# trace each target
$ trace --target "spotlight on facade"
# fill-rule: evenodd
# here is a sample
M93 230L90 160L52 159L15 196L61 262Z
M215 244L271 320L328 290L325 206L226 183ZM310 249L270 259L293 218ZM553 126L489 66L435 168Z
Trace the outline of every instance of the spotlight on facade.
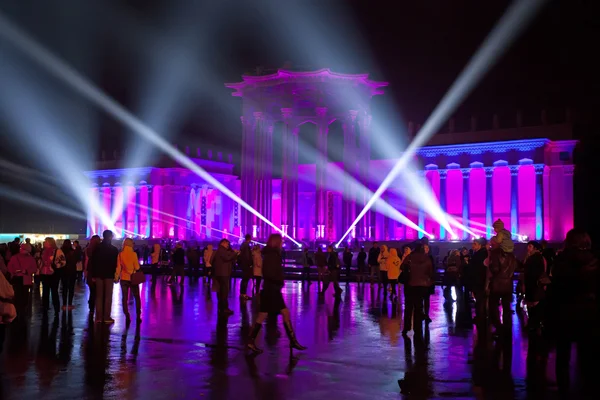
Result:
M405 150L402 156L395 164L373 195L340 240L340 243L347 236L395 180L398 175L408 166L418 149L426 144L442 125L476 86L483 77L502 55L509 46L534 17L545 2L544 0L536 0L525 2L514 2L498 22L441 100L413 140Z

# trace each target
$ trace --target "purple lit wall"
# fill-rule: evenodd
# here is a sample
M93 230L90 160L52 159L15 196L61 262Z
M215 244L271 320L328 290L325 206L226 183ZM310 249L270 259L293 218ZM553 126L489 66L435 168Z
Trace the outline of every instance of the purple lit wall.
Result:
M446 184L446 212L454 217L462 218L463 208L463 177L461 169L450 169L447 171Z
M148 206L148 187L143 185L140 189L140 202L139 200L140 205L139 210L140 216L139 223L140 225L138 233L143 236L149 236L148 213L149 215Z
M440 175L436 165L435 169L427 170L426 173L426 179L430 186L432 191L436 198L439 204L440 196ZM440 223L428 215L425 219L425 231L426 231L434 235L437 239L440 237Z
M114 233L118 236L123 236L123 222L124 200L125 200L123 192L123 186L118 186L114 188L114 195L113 208L111 214L109 214L115 221L116 232Z
M163 223L158 220L163 218L159 213L159 211L163 209L164 205L162 200L163 196L163 187L159 186L155 186L152 191L152 203L153 207L152 216L152 232L154 238L161 238L164 236Z
M111 188L109 187L103 187L102 190L102 196L103 200L102 205L105 213L110 216L111 206ZM110 228L104 223L103 222L101 231L103 231Z
M518 170L518 233L532 238L536 238L536 176L535 167L532 165L521 165Z
M127 185L125 191L126 189L126 197L127 211L126 228L129 232L127 233L130 234L136 231L136 225L135 227L136 217L135 219L136 211L136 188L131 185Z

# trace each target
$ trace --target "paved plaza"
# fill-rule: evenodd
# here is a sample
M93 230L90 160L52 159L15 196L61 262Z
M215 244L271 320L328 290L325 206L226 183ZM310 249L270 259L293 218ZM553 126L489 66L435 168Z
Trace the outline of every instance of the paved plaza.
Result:
M328 399L402 399L397 380L404 378L410 382L411 394L405 398L557 398L553 353L547 361L527 352L536 345L529 343L521 314L515 312L511 336L498 340L477 340L476 329L460 301L446 308L441 288L437 288L431 307L432 322L422 335L409 334L405 340L402 335L402 306L382 305L382 294L376 286L352 284L345 286L340 302L329 293L319 298L316 284L288 281L283 292L300 340L309 349L290 358L287 339L280 322L262 331L258 344L265 348L265 354L248 357L244 347L253 316L252 301L246 304L238 302L239 281L234 279L230 304L236 314L226 319L218 318L216 297L202 281L186 281L184 288L168 286L160 280L154 289L149 283L142 285L143 322L127 327L121 310L120 291L115 288L113 308L114 326L101 326L88 323L87 286L78 283L75 311L62 314L59 319L46 321L41 317L39 291L33 294L31 316L22 316L9 327L1 360L1 394L3 399Z

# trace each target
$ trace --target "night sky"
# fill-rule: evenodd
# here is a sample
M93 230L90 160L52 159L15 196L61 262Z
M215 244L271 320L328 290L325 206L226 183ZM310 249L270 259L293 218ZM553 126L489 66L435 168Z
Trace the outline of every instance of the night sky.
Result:
M390 82L385 95L374 99L372 106L374 117L394 124L423 123L510 3L503 1L425 1L403 2L381 1L176 1L160 0L96 1L65 0L59 1L1 0L0 10L34 37L83 73L107 93L152 126L159 128L167 126L173 143L237 153L241 136L239 119L241 104L222 83L238 81L243 73L255 71L258 66L269 71L290 62L295 67L314 69L328 67L335 71L353 73L369 72L373 79ZM550 2L456 112L457 130L466 129L471 115L477 115L480 129L490 128L494 112L499 115L501 126L513 126L517 110L522 110L526 125L539 124L540 109L547 109L550 122L563 122L566 108L572 109L579 127L578 134L593 150L597 144L593 134L599 93L597 52L599 35L598 6L592 1ZM0 198L0 231L30 230L55 225L55 230L84 228L85 224L20 206ZM94 151L93 158L99 158L101 152L127 148L131 134L107 115L92 107L84 109L90 117L89 129L71 139L91 141ZM167 99L168 84L156 85L157 81L170 82L182 72L172 68L178 62L164 62L180 55L170 43L179 43L185 50L183 58L196 60L182 87L202 86L201 93L177 94L171 103L158 106L165 111L167 124L143 107L156 99ZM4 151L1 157L37 168L32 155L19 145L14 151ZM6 139L15 133L4 111L0 109L0 132L5 150ZM18 59L13 49L0 39L0 57L4 63ZM32 189L3 171L1 178L4 183L19 188ZM583 197L594 195L586 185ZM51 79L36 72L38 79Z

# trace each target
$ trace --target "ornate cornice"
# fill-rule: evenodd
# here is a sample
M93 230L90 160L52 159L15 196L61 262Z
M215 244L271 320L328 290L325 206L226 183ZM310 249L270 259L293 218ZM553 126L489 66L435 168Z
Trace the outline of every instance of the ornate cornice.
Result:
M496 142L472 143L456 145L427 146L417 150L417 155L428 158L433 158L440 155L455 156L462 154L481 154L489 152L496 153L503 153L515 150L521 152L531 151L543 147L552 142L547 139L528 139L526 140L519 140Z
M231 96L239 97L243 97L245 89L249 88L275 86L281 84L293 82L302 84L302 83L325 82L347 83L356 86L363 86L369 89L371 96L384 94L381 88L387 86L388 82L382 82L372 81L368 79L368 74L345 74L333 72L329 69L322 69L314 71L292 71L280 69L274 74L258 76L250 75L242 75L242 82L232 83L225 83L225 87L235 90Z
M428 172L439 172L441 179L446 179L448 171L455 170L460 170L462 174L465 179L469 177L471 170L480 168L484 170L487 177L491 177L493 172L495 168L509 168L511 172L511 175L516 175L520 167L523 167L523 165L503 165L494 167L492 166L486 167L462 168L458 168L454 167L445 169L435 169L435 164L431 164L425 167L429 167L427 170L419 171L421 176ZM531 164L535 169L536 175L540 175L544 172L545 164ZM567 171L565 168L565 174Z

